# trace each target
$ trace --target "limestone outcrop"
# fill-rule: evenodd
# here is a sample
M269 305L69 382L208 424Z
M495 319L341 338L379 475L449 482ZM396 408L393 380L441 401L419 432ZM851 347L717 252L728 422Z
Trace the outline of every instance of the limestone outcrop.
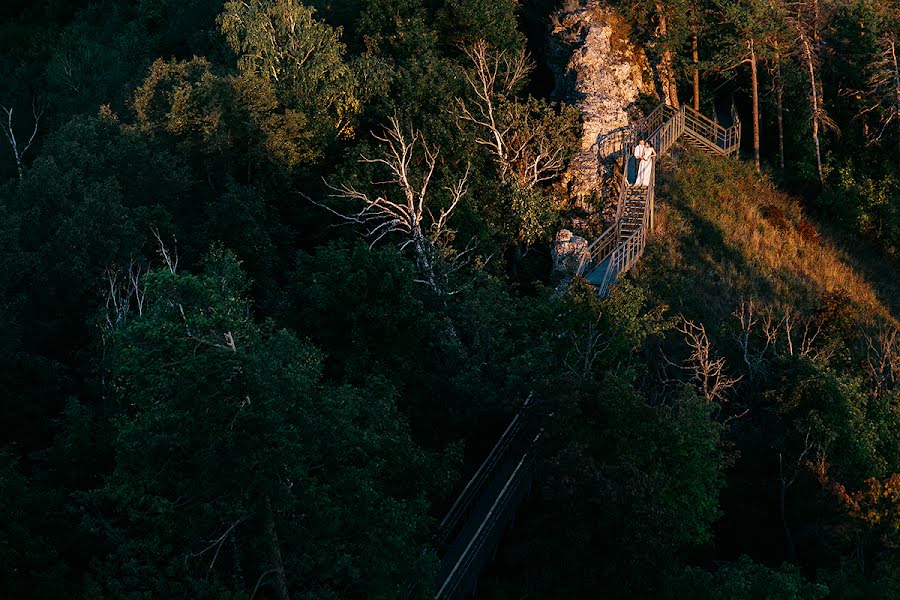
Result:
M554 271L558 272L571 274L576 271L580 262L588 247L588 243L586 239L575 235L568 229L560 229L557 233L551 251Z
M605 159L618 149L616 143L634 118L640 118L635 106L641 94L656 95L650 71L651 66L643 50L629 41L630 27L624 18L600 0L566 0L563 5L552 17L546 59L556 78L553 98L576 105L583 113L583 133L580 153L572 160L563 180L569 196L579 208L598 210L603 208L603 199L610 196L608 188L614 183L615 172Z

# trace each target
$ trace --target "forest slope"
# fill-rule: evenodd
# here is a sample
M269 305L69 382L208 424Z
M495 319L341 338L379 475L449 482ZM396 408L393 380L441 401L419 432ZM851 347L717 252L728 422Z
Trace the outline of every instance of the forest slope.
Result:
M657 229L637 267L600 304L599 313L614 322L624 306L646 303L653 318L652 332L632 347L631 360L608 361L594 369L593 387L573 378L567 402L548 426L542 485L484 579L488 597L590 597L600 591L604 597L739 598L890 598L900 589L896 568L896 521L891 496L900 484L900 404L894 378L897 361L897 288L886 263L880 276L863 276L879 258L853 255L805 218L797 199L781 191L750 164L678 150L660 168ZM602 348L610 343L588 331L586 339ZM576 281L568 295L578 297L583 286Z

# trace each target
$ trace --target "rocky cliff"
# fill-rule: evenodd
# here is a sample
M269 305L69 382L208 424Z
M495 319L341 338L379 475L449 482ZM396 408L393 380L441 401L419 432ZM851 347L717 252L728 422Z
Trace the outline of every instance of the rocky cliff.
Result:
M641 116L634 106L641 94L656 95L650 72L650 64L643 50L630 41L630 26L624 18L599 0L566 0L561 8L552 16L546 58L548 65L556 76L554 98L577 106L582 111L584 123L580 154L573 160L563 179L569 195L579 207L588 208L587 203L592 203L595 211L603 208L602 198L611 196L608 189L614 181L614 172L607 159L615 147L615 142L633 119Z

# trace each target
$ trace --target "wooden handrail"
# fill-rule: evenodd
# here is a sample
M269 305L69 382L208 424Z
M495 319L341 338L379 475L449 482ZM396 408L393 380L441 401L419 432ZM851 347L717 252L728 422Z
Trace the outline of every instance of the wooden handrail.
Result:
M451 508L438 526L438 547L443 548L467 515L473 504L496 467L509 449L522 429L524 417L523 413L533 401L533 391L527 397L523 404L476 472L459 495Z
M730 155L739 151L741 126L739 121L729 128L723 127L692 108L685 106L675 109L661 103L626 134L620 134L623 156L622 175L615 221L583 252L576 274L583 277L590 266L601 264L606 261L606 268L598 284L598 292L605 296L613 279L633 267L642 254L646 243L647 233L654 229L655 175L656 159L652 164L650 181L643 198L643 212L640 226L624 239L621 225L629 190L628 179L629 150L640 139L647 139L657 151L657 157L668 151L683 134L687 133L695 141L712 153Z
M723 134L728 131L728 128L723 127L722 125L710 119L698 111L689 106L685 105L682 108L686 115L696 119L710 127L715 131Z

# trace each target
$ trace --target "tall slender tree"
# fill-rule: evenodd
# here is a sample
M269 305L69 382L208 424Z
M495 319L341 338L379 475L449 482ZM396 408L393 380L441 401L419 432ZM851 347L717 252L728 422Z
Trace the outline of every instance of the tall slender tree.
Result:
M767 41L770 51L766 62L770 73L772 90L775 100L776 121L777 129L779 167L782 173L785 169L784 131L784 90L785 86L783 68L785 57L791 53L791 39L786 19L786 7L783 0L770 0L770 4L775 21L775 25L770 33Z
M811 132L815 153L818 177L821 187L825 187L825 177L822 156L820 133L823 126L836 129L837 125L827 114L824 107L824 96L820 71L823 51L823 31L827 25L831 12L831 6L823 0L800 0L791 6L790 23L796 37L799 59L809 77L809 89L808 96L810 104Z
M730 70L745 64L750 67L751 85L752 123L754 162L758 172L761 168L760 159L760 115L759 92L759 61L768 57L771 52L769 41L778 23L772 17L771 7L768 0L718 0L717 4L724 23L730 31L727 37L722 53L718 58L719 68L723 70Z

